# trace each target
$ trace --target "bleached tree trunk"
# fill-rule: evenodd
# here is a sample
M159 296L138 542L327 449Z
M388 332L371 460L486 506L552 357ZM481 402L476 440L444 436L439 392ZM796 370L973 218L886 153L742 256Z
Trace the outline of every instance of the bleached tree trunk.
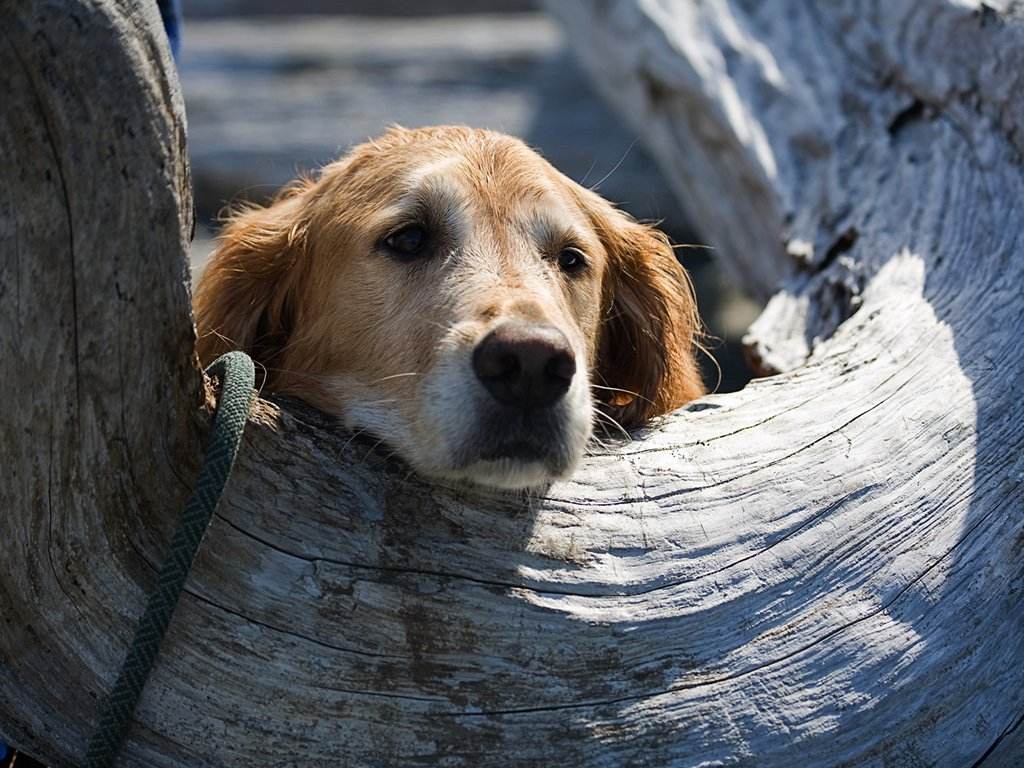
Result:
M733 394L707 397L619 447L592 455L576 478L533 500L425 484L369 445L350 440L301 405L258 401L231 484L201 551L123 754L123 766L655 766L1014 765L1024 749L1024 569L1021 242L1024 22L1016 6L977 8L966 2L612 2L552 2L596 80L638 125L724 262L763 296L785 281L751 334L761 366L786 371ZM185 252L190 220L181 101L153 9L121 0L0 3L0 392L0 449L8 467L0 491L0 735L59 768L78 763L192 479L208 414L193 354Z

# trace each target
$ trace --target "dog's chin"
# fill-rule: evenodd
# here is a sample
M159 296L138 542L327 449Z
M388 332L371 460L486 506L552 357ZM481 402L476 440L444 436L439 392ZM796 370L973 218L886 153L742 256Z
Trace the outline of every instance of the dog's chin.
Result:
M462 443L453 451L446 451L442 441L416 442L410 445L394 446L419 475L438 481L466 484L510 491L542 491L556 481L567 477L575 471L584 452L586 440L568 440L566 435L546 434L547 440L533 435L504 434L486 439L477 438Z
M419 474L438 480L470 484L504 490L539 491L572 474L581 459L590 436L589 424L573 425L548 418L522 420L514 429L511 424L515 419L506 419L503 430L499 414L492 413L460 440L427 439L399 449Z
M536 460L522 460L511 458L500 458L496 459L482 459L464 467L441 474L445 478L484 487L513 491L539 491L545 489L556 480L569 474L571 469L561 472L553 471L547 462Z

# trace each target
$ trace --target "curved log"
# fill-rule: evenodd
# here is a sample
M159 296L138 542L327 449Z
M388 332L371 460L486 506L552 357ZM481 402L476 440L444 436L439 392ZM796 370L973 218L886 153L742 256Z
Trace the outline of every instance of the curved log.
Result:
M755 330L762 364L790 371L735 393L705 398L620 445L593 453L577 476L535 499L426 484L373 446L341 434L322 417L295 403L258 401L230 487L202 548L121 758L125 766L400 765L970 765L1019 757L1024 693L1024 543L1021 379L1021 140L1024 22L1011 10L976 10L961 2L553 3L611 95L636 119L725 258L757 285L788 278ZM0 735L57 767L77 764L192 478L205 417L188 314L184 245L190 221L180 99L152 11L118 0L4 5L0 191L0 332L5 400L0 438L12 481L0 485L0 535L9 549L0 563Z

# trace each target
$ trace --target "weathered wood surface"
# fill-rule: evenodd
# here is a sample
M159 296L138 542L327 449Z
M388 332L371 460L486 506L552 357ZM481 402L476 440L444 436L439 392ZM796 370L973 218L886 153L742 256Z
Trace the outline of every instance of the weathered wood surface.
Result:
M721 252L755 286L789 275L757 331L763 364L792 370L732 395L707 397L624 445L593 454L577 477L531 500L425 485L375 447L351 440L300 406L260 401L226 497L201 551L122 759L131 766L396 765L500 766L747 765L765 766L1014 764L1024 704L1022 369L1021 140L1024 21L1009 10L979 11L962 2L821 3L555 3L610 93L635 116ZM0 448L9 464L0 520L0 734L59 768L75 764L123 652L195 466L203 417L192 355L183 245L189 222L180 101L152 13L124 1L1 5L0 334L4 403ZM858 236L841 255L834 246L848 230Z
M81 755L99 694L107 688L153 574L142 555L152 560L163 545L195 471L203 390L193 362L194 334L189 323L188 268L182 257L191 231L191 209L182 104L166 47L152 36L159 23L155 3L104 2L0 1L0 406L0 547L0 737L61 767Z

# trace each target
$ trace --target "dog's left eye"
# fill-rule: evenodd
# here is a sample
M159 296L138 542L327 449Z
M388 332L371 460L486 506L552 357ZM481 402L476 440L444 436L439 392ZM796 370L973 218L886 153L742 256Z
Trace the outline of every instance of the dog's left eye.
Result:
M574 247L566 247L558 254L557 261L559 268L564 272L571 274L577 273L583 270L587 265L586 257L582 251Z
M399 256L406 258L419 256L424 250L428 239L426 229L420 225L414 224L403 227L384 238L384 244L392 251Z

